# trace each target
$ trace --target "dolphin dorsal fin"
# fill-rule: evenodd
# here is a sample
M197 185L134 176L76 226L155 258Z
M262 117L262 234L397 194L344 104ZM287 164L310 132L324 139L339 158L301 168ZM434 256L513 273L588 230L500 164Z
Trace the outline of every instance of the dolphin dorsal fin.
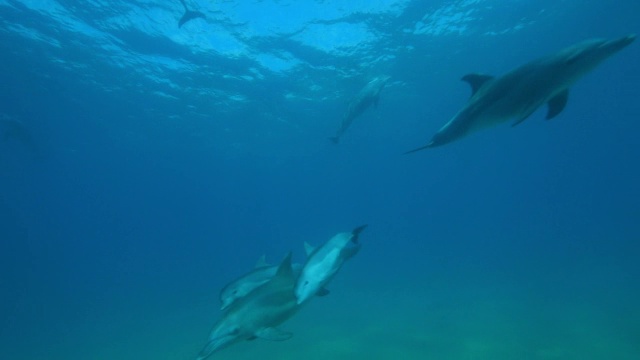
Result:
M255 265L255 269L269 266L267 262L266 263L266 258L264 254L257 260L257 261Z
M556 95L548 101L548 110L546 118L548 120L553 118L563 111L567 103L568 99L568 89L565 89Z
M477 74L473 73L475 74L468 74L462 77L461 81L462 80L466 82L471 86L472 90L472 94L471 96L475 95L478 90L488 81L493 79L494 77L490 75L481 74Z
M307 242L305 242L304 245L305 251L307 256L310 256L315 250L315 248Z
M282 262L281 262L273 279L286 278L293 278L294 276L291 263L292 254L290 251Z

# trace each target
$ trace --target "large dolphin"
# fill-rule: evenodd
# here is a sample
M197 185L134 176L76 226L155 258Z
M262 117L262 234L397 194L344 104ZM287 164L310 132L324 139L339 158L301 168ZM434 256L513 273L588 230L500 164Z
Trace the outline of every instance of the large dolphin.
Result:
M180 19L178 23L178 27L180 28L186 23L191 20L198 18L205 18L205 16L202 12L190 10L187 6L185 0L180 0L180 1L183 6L185 10L184 14Z
M336 274L346 260L354 256L359 250L361 246L358 241L359 233L368 225L363 225L356 228L351 232L340 233L336 235L319 247L315 249L305 243L308 256L307 260L303 267L295 287L295 294L298 304L302 304L312 297L320 292L325 292L324 287Z
M207 358L216 351L233 344L241 341L259 338L276 341L282 341L291 338L292 334L275 328L288 319L299 309L294 292L294 288L296 281L291 264L291 253L286 257L280 264L274 277L245 296L236 300L227 308L222 317L212 329L207 343L198 356L196 360L202 360Z
M379 99L380 93L390 78L389 76L379 76L370 81L357 95L350 103L343 117L340 127L336 133L337 134L329 139L335 144L339 143L340 138L348 128L354 120L354 119L360 115L371 105L377 106Z
M513 125L518 125L544 104L548 104L547 120L557 116L564 108L567 102L569 89L574 83L605 60L634 41L636 35L629 35L615 40L595 39L587 40L564 49L558 52L523 65L500 77L495 78L488 75L470 74L461 78L472 86L472 95L465 107L461 110L435 134L428 144L407 152L409 153L446 144L459 139L477 130L514 119Z
M279 267L278 265L268 265L263 256L259 260L253 270L243 275L232 281L223 287L220 292L221 310L225 309L238 299L245 296L258 287L264 284L275 276ZM301 271L302 265L297 263L292 264L292 269L296 278Z

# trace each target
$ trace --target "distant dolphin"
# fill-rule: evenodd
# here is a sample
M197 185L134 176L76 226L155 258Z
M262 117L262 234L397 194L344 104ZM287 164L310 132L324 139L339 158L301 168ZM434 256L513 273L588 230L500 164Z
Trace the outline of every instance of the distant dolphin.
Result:
M472 86L472 95L465 107L436 133L428 144L405 153L409 153L446 144L459 139L477 130L514 119L513 127L522 122L544 104L548 104L547 120L557 116L564 108L567 102L569 88L579 79L599 65L603 61L635 41L636 35L629 35L615 40L593 39L576 44L557 53L531 62L515 69L501 77L496 78L487 75L473 74L466 75L462 79Z
M346 112L344 113L341 125L335 135L329 139L335 144L339 143L340 138L348 128L354 120L354 119L360 115L371 105L377 106L379 99L380 93L390 78L390 76L379 76L370 81L358 94L350 103Z
M277 271L279 266L272 266L267 264L263 257L261 257L253 270L232 281L223 287L220 292L221 310L225 310L227 308L238 299L245 296L258 287L264 284L274 277ZM298 276L303 265L295 263L292 265L292 269L296 277Z
M3 142L7 142L12 140L21 144L29 150L33 155L39 156L40 154L38 147L32 137L31 133L22 122L5 115L0 116L0 132Z
M358 241L359 235L367 225L363 225L348 233L339 233L333 237L324 244L316 249L305 243L305 245L308 256L307 262L303 266L302 270L295 287L295 293L298 304L302 304L315 295L324 290L324 286L328 284L342 266L344 262L355 255L359 251L361 246Z
M184 14L180 19L178 23L178 27L180 28L187 22L197 18L205 18L205 16L202 12L189 10L186 4L185 0L180 0L180 1L185 9L185 13Z
M216 351L235 343L258 338L276 341L282 341L291 338L292 334L275 328L295 314L299 307L296 302L296 298L294 294L295 278L291 264L291 253L286 257L280 264L274 277L245 296L234 301L223 314L221 318L212 329L207 343L198 356L196 360L202 360L207 358Z

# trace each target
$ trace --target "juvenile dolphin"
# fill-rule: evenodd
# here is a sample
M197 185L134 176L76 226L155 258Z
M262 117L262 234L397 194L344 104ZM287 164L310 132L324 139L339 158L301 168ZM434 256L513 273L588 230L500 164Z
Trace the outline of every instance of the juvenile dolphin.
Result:
M185 0L180 0L181 3L185 9L185 13L184 14L180 19L178 23L178 27L180 28L187 22L194 19L199 18L205 18L205 16L202 12L190 10L187 6Z
M301 304L320 292L325 291L324 287L335 275L342 266L344 262L355 255L360 249L361 245L358 241L359 235L367 225L363 225L356 228L351 232L337 234L321 246L315 249L305 243L308 256L307 260L296 283L295 290L295 295L297 299L297 303Z
M253 270L232 281L223 287L220 292L221 310L225 309L238 299L245 296L258 287L264 284L275 276L279 266L268 265L262 256ZM292 264L292 269L296 278L299 275L302 265L297 263Z
M379 99L380 93L390 78L390 76L379 76L370 81L357 95L350 103L345 113L344 113L340 128L339 128L335 135L329 139L335 144L339 143L340 138L348 128L354 120L354 119L360 115L371 105L377 106Z
M421 147L405 152L409 153L446 144L459 139L477 130L514 119L513 127L526 119L541 106L548 104L547 119L551 119L562 112L567 102L569 89L575 82L592 70L605 60L627 46L635 40L636 36L632 34L615 40L593 39L584 41L564 49L554 54L536 60L519 67L497 78L488 75L472 74L466 75L462 79L471 85L472 95L465 107L461 110L435 134L429 143Z
M241 341L259 338L276 341L282 341L291 338L292 334L275 328L295 314L299 307L294 294L295 278L291 264L291 253L286 257L280 264L274 277L245 296L231 303L220 319L213 328L210 333L207 343L198 355L197 360L202 360L207 358L216 351Z
M39 149L30 132L22 122L6 115L0 115L0 134L3 142L15 141L21 144L37 157L41 156Z

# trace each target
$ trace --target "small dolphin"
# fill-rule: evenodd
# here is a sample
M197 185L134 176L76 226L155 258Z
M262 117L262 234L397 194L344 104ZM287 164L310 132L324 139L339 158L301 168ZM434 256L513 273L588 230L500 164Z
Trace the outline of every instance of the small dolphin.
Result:
M5 115L1 115L0 118L0 132L3 142L15 141L21 144L37 157L40 157L40 150L33 138L30 131L27 128L22 122Z
M472 86L472 95L465 107L437 132L428 144L405 153L409 153L446 144L459 139L475 131L514 119L513 127L526 119L541 106L548 104L547 119L551 119L563 111L567 102L569 89L574 83L592 70L605 60L630 44L635 40L636 35L629 35L615 40L593 39L584 41L564 49L556 53L525 64L498 78L487 75L475 74L466 75L462 79Z
M238 299L244 297L256 288L262 285L274 277L279 267L280 266L271 266L266 263L263 256L258 261L254 269L229 283L222 288L220 292L221 310L225 310L227 308ZM291 265L295 276L297 277L300 273L302 265L297 263Z
M180 28L187 22L197 18L205 18L205 16L202 12L189 10L186 4L185 0L180 0L180 1L185 9L185 13L184 14L180 19L178 23L178 27Z
M241 341L259 338L276 341L282 341L291 338L293 334L274 328L294 315L299 308L294 292L294 287L296 282L291 263L291 253L286 257L280 264L274 277L245 296L231 303L220 319L212 329L207 343L198 355L197 360L204 360L216 351Z
M321 246L316 249L305 243L308 258L303 267L295 287L295 294L298 304L302 304L313 296L323 291L324 287L335 275L342 266L346 260L352 257L359 251L361 246L358 241L359 235L367 225L363 225L356 228L351 233L340 233L336 235Z
M379 76L370 81L358 94L350 103L346 111L343 116L342 123L335 136L331 137L330 140L335 144L339 143L340 138L348 128L354 120L354 119L360 115L371 105L377 106L379 101L380 93L390 78L390 76Z

